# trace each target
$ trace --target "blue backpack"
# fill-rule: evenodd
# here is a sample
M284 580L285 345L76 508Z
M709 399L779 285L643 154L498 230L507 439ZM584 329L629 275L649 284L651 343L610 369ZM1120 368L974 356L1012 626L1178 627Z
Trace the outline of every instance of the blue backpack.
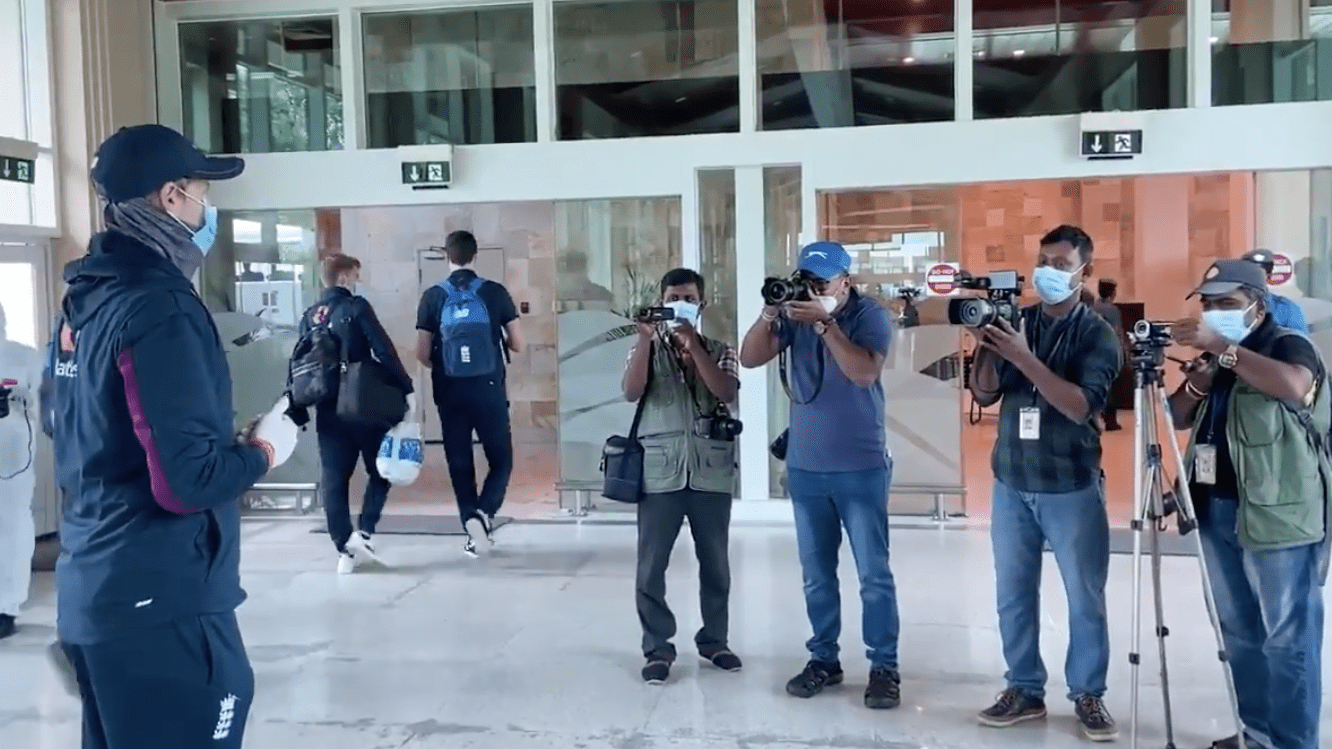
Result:
M492 375L500 367L500 353L494 336L489 312L478 291L487 282L479 276L464 284L445 281L437 284L445 293L439 326L440 342L444 374L450 377L474 377Z

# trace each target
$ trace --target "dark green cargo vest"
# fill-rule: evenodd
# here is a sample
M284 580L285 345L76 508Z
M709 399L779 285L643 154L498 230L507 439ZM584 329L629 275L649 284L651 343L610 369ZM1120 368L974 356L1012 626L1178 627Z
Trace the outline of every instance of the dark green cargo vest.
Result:
M692 392L667 346L659 344L654 347L653 380L649 388L638 437L644 449L644 491L651 494L675 492L688 488L703 492L734 493L736 477L736 442L709 439L695 434L694 425L700 413L710 415L719 403L698 375L693 376ZM725 347L722 343L701 337L706 354L717 361Z

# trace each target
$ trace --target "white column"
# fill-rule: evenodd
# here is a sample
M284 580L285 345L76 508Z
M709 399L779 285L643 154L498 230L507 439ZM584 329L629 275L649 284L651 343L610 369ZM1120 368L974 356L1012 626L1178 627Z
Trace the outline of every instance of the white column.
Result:
M974 103L973 6L973 0L954 0L955 10L954 27L955 38L954 49L955 118L958 122L974 120Z
M363 149L367 146L365 120L363 115L364 89L364 50L361 20L359 13L349 8L343 8L338 15L339 43L342 63L341 78L343 117L344 149Z
M1210 107L1212 103L1212 9L1211 0L1188 0L1187 13L1187 23L1188 27L1186 52L1188 83L1188 106L1192 108Z
M701 271L701 254L700 241L701 233L700 188L698 171L692 168L687 168L681 195L681 266Z
M553 0L535 0L533 5L534 63L537 129L537 142L550 142L558 139L556 97L556 81L554 65L554 33Z
M1292 171L1269 171L1256 173L1254 204L1256 246L1287 256L1297 269L1308 268L1309 263L1300 266L1301 261L1311 260L1311 172L1307 170ZM1303 296L1295 280L1271 289L1280 295L1290 297ZM1242 253L1249 248L1239 248Z
M758 84L756 24L756 8L757 0L738 0L738 51L740 132L753 132L760 129L760 93Z
M765 242L764 208L765 196L762 166L747 166L735 169L736 251L736 284L737 340L743 340L744 335L762 311L762 300L759 293L765 274L764 252ZM740 370L739 414L744 423L739 446L741 484L739 498L745 500L770 500L768 438L768 387L769 367Z

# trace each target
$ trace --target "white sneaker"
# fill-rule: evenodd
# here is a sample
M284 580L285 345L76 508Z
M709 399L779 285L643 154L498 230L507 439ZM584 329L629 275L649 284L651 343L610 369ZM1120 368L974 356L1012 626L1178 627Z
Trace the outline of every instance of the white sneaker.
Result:
M383 565L383 561L376 554L371 537L362 531L355 531L346 544L347 551L358 561L368 561Z
M489 553L492 543L489 529L483 516L478 515L468 519L464 525L464 529L468 537L468 542L464 549L469 555L474 557Z
M355 569L357 565L356 560L352 554L344 551L339 556L337 567L337 571L339 575L346 575L352 573Z

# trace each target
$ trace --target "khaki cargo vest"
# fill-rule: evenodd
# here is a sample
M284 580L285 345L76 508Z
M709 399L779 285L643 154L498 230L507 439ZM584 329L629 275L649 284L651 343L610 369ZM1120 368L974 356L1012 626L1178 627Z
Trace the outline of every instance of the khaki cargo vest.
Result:
M704 492L715 492L734 495L736 475L736 442L707 439L694 434L694 421L701 415L710 415L718 403L701 378L694 374L692 389L667 346L658 343L654 348L653 372L638 436L644 449L644 491L651 494L675 492L688 488ZM704 350L716 361L724 349L724 344L702 337Z

